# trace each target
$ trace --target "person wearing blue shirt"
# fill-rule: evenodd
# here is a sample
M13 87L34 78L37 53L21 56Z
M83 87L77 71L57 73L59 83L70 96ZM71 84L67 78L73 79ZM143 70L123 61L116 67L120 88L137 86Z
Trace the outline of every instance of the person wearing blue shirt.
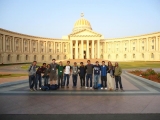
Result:
M104 87L107 91L107 74L108 66L105 65L105 61L102 61L101 70L101 82L102 86L101 89L104 89Z
M98 83L100 75L100 70L101 68L98 61L96 61L96 65L94 65L94 89L98 89Z

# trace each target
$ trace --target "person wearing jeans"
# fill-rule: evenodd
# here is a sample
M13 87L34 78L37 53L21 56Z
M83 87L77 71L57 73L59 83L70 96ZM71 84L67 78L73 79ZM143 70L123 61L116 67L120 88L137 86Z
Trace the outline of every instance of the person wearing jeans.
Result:
M78 67L76 62L74 62L74 66L72 68L72 77L73 83L73 87L76 87L77 85L77 81L78 71Z
M102 84L101 89L104 89L104 87L107 91L107 72L108 68L105 64L105 61L102 61L101 70L101 86Z
M62 89L63 87L63 67L64 67L62 63L62 61L59 62L58 71L58 85L60 88L60 85Z
M80 79L81 87L85 87L85 78L86 70L84 64L83 66L83 62L80 63L79 71L79 75Z
M94 88L97 89L98 89L98 85L100 73L100 70L101 68L98 61L96 61L96 65L94 65Z
M118 63L119 62L115 62L115 72L114 73L116 85L116 91L118 91L119 87L118 88L118 83L119 83L121 91L125 91L123 89L121 78L122 70Z
M90 60L88 60L87 63L88 63L85 67L87 75L86 76L86 89L87 87L88 89L89 85L88 83L90 79L90 81L90 89L92 89L92 78L93 70L93 66L90 62Z
M28 67L29 81L29 86L31 91L35 91L34 88L33 88L36 82L36 68L39 66L36 66L37 62L35 61L33 61L32 65L30 65L29 69Z
M69 78L71 74L71 69L72 69L70 65L70 61L67 61L67 65L65 66L64 67L64 85L65 87L66 80L67 78L67 84L66 85L68 89L69 87Z

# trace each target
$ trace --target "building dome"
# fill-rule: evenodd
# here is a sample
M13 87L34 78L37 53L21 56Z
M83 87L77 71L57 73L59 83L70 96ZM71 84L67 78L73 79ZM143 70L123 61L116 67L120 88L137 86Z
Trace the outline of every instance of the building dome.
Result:
M73 30L73 32L79 31L84 29L88 29L92 30L91 26L89 21L82 17L84 16L82 12L81 17L81 18L75 22Z

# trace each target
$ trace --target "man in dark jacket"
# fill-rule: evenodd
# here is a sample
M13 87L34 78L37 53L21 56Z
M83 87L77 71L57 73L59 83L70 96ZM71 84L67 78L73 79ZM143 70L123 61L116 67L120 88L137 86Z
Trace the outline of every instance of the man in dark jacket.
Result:
M79 73L81 85L81 87L84 87L85 85L85 79L86 69L84 65L83 66L83 62L81 62L80 65L79 69Z

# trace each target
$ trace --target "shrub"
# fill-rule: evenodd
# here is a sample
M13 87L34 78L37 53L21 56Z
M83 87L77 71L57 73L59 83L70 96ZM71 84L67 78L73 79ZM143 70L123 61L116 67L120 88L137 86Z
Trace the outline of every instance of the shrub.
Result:
M157 76L158 80L160 80L160 73L158 73Z
M152 69L148 69L145 71L149 73L149 75L155 75L157 73Z
M142 72L142 76L149 76L149 73L147 72Z

